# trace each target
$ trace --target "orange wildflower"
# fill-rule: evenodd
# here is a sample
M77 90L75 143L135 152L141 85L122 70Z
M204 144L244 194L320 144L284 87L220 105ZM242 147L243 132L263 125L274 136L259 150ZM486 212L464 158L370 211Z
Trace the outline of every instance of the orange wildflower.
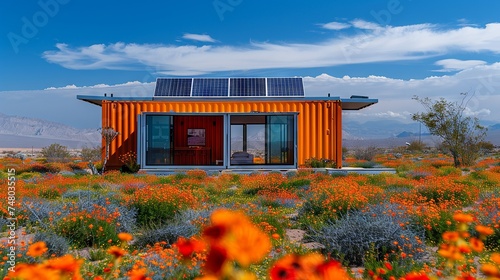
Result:
M60 274L58 271L49 269L40 265L33 265L21 263L21 264L16 265L15 272L11 272L7 275L6 279L19 279L40 280L45 280L58 279L60 278Z
M484 248L484 243L480 240L476 238L470 238L469 242L472 249L473 250L477 252L482 252Z
M500 253L493 253L490 257L491 260L497 264L500 264Z
M48 249L46 246L45 242L41 241L40 241L30 245L28 251L26 254L29 256L33 257L37 257L43 255Z
M189 259L193 253L203 251L205 248L205 244L201 241L194 238L187 239L183 237L180 237L175 244L175 245L178 249L179 253L181 254L184 259Z
M384 266L390 271L394 268L392 266L389 262L385 262L387 263L384 263Z
M130 280L149 280L152 278L148 277L147 276L147 269L145 268L142 268L138 269L132 269L128 274Z
M212 246L216 245L225 249L227 254L227 258L231 260L235 260L241 265L245 267L260 260L265 257L270 250L272 245L268 235L255 225L242 213L223 209L214 211L211 217L212 225L204 230L203 235L208 238Z
M453 219L458 222L461 223L469 223L473 221L473 216L468 214L461 213L457 213L453 215Z
M494 233L494 230L491 228L486 226L478 225L477 224L476 229L481 235L487 236L490 235Z
M498 268L495 265L487 263L481 266L481 270L486 276L495 277L500 277Z
M127 253L127 251L119 247L115 246L111 246L108 250L107 252L112 255L116 258L119 258L123 256Z
M132 240L133 238L133 236L131 234L127 233L120 233L119 232L118 237L121 241L128 242Z
M79 260L75 259L72 255L67 255L57 258L50 259L47 261L47 265L49 268L58 270L69 273L78 273L79 275L79 270L81 265L83 262L83 260Z
M444 241L452 242L456 242L459 238L459 233L454 231L446 231L448 232L444 232L442 235Z
M411 272L405 276L404 277L405 280L430 280L429 275L428 277L425 273L421 273Z

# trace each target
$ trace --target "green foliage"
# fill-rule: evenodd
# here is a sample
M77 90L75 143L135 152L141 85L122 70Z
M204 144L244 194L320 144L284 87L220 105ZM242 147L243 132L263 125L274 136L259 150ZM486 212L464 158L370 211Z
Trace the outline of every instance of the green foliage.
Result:
M157 201L152 199L145 201L136 201L131 206L137 210L137 224L142 227L151 227L155 225L160 225L172 220L175 215L179 212L179 207L172 202L164 201Z
M109 258L109 256L105 249L92 249L90 250L89 251L89 261L93 261L92 262L104 260L108 258Z
M75 248L79 248L103 246L108 246L119 243L117 235L118 234L117 229L114 223L99 219L82 213L82 215L75 215L59 221L53 230L59 235L66 238ZM111 242L107 241L111 240Z
M49 199L55 199L61 197L61 196L60 192L56 189L45 189L47 190L43 190L39 191L39 197Z
M349 165L352 167L368 168L372 168L376 166L378 164L372 161L361 161L359 162L355 162Z
M424 216L412 216L412 228L423 228L425 233L425 241L432 245L439 245L442 241L442 234L447 231L452 231L457 227L453 219L453 214L449 211L441 210L436 217L429 218Z
M459 188L453 189L449 188L444 190L436 188L433 186L418 187L417 193L425 198L427 202L432 201L439 203L450 201L454 201L459 202L463 205L468 205L472 203L474 198L470 196L466 188Z
M54 143L47 147L42 148L41 153L49 162L66 162L70 159L70 154L67 147L59 144L58 143Z
M334 160L322 158L320 159L314 157L312 158L306 159L305 163L305 167L312 168L335 168L336 166L336 164Z
M415 96L414 99L423 105L426 110L426 113L417 113L412 116L413 120L421 122L429 129L430 133L441 138L443 147L450 152L454 159L455 168L461 165L471 166L480 155L481 143L485 137L487 129L479 124L479 119L464 115L467 103L467 94L463 94L464 96L461 103L454 102L450 102L441 97L438 101L434 101L429 98L420 98Z
M416 262L410 258L402 259L404 258L394 258L393 254L391 259L396 259L396 261L389 262L385 260L381 260L378 258L376 250L372 246L365 258L364 262L363 279L370 279L374 278L369 274L372 272L377 274L379 276L375 279L383 280L396 279L401 279L411 271L420 271L423 267L422 262ZM381 268L384 272L384 274L380 273Z
M308 189L311 183L311 180L309 179L297 177L298 178L292 178L288 180L280 185L280 188L288 190L307 189Z

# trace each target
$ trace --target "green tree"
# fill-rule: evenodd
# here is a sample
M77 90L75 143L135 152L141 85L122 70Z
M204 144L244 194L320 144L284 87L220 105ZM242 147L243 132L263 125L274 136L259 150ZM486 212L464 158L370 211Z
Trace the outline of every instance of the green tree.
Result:
M465 111L467 107L467 103L471 98L467 99L467 93L462 93L463 98L460 102L451 102L441 98L438 100L432 100L429 98L421 98L417 96L412 98L418 102L425 108L426 112L422 113L413 114L411 119L423 123L429 130L432 135L439 136L442 140L442 144L451 154L454 160L455 167L462 165L472 165L479 156L481 147L480 143L485 139L487 128L479 124L479 119L476 117L466 116Z

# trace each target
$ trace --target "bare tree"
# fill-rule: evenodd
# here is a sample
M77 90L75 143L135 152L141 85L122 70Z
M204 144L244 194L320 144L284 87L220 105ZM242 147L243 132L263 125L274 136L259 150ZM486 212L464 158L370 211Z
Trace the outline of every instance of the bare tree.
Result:
M110 127L106 127L101 130L101 134L103 138L105 141L105 155L102 167L102 171L100 172L104 173L105 168L107 161L109 158L109 154L111 142L120 134L112 128Z
M462 93L463 97L460 103L456 102L450 102L441 97L438 101L434 101L429 98L420 98L416 96L412 98L423 105L426 111L425 113L421 113L413 114L412 119L423 123L429 130L431 134L438 136L442 139L442 144L453 156L455 168L461 165L472 165L479 156L480 144L484 139L486 135L487 128L479 124L479 120L477 117L465 116L464 113L467 107L467 103L470 99L467 93Z

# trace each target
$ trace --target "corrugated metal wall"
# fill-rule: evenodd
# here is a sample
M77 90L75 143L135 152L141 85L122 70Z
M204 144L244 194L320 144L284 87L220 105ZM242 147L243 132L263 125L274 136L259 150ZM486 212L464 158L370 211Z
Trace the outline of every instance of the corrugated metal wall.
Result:
M243 113L255 111L264 112L298 112L298 157L299 165L304 164L306 159L314 157L332 159L341 167L342 130L342 110L339 102L333 101L243 101L209 101L204 102L182 101L144 101L140 102L102 101L102 127L111 127L120 133L111 145L108 167L113 168L121 166L118 156L129 151L136 151L137 143L137 115L143 112L210 113Z

